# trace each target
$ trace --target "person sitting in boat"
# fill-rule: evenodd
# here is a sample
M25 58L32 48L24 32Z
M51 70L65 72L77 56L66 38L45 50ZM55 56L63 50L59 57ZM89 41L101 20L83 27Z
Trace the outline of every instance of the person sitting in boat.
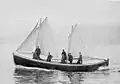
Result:
M51 62L52 57L53 57L50 53L49 51L48 54L47 61L50 62Z
M82 55L80 51L79 53L79 57L77 63L78 64L82 64Z
M64 50L64 48L61 55L62 55L61 63L66 63L67 58L66 53Z
M69 60L71 65L73 60L73 55L72 57L71 53L68 53L68 62Z
M37 56L39 57L41 53L41 51L38 45L37 48L35 50Z

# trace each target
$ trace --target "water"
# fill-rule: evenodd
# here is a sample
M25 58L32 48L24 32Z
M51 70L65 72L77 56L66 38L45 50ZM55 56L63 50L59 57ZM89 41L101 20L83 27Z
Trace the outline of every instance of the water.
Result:
M18 45L12 44L14 45L8 44L2 44L1 43L0 48L1 53L0 51L1 56L0 61L1 66L0 73L0 80L1 84L35 84L119 84L120 82L119 77L120 79L120 63L119 58L120 60L120 54L119 49L120 51L120 45L108 46L104 47L104 49L99 49L95 51L97 52L92 54L97 55L99 52L103 52L104 50L103 56L109 56L110 58L110 66L107 68L102 68L97 71L93 72L67 72L55 70L50 70L34 68L30 68L19 66L15 66L13 61L12 52L15 51L15 50Z

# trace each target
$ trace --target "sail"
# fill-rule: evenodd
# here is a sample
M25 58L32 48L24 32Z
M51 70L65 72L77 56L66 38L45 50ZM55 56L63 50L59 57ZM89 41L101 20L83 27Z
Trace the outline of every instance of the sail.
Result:
M75 26L72 26L71 34L69 35L68 40L68 53L71 53L72 55L77 57L80 51L81 52L82 52L84 47L83 41L81 36L79 36L76 30L78 26L77 27L77 23Z
M38 21L37 23L32 31L23 42L18 48L16 51L20 53L22 52L22 53L26 52L27 53L33 53L30 51L33 51L33 49L35 46L37 34L37 31L36 31L38 27L39 23L38 25Z
M39 27L38 29L39 33L39 40L38 44L40 45L41 50L41 54L46 55L48 55L48 51L49 52L53 55L55 55L55 49L56 51L55 46L55 44L53 36L53 31L52 33L51 27L48 22L48 19L46 18Z
M82 54L87 55L92 55L90 56L96 55L96 56L100 55L102 50L98 50L101 48L102 49L103 47L103 50L105 46L111 45L115 44L114 45L119 43L116 38L119 37L116 35L118 35L117 33L118 29L110 27L106 27L106 29L104 26L88 25L90 26L86 25L79 25L75 27L74 26L71 34L69 37L69 52L73 54L74 56L78 55L79 52L82 52Z
M72 24L72 28L71 32L68 37L68 53L72 53L71 52L70 49L71 51L71 46L72 36L74 29L73 25Z
M17 50L17 52L23 53L21 52L29 53L27 52L31 53L35 50L36 46L39 46L41 50L41 54L44 55L48 55L48 52L50 52L53 56L55 52L54 41L54 39L52 33L51 27L48 23L48 19L46 18L39 24L37 23L34 28L33 30L24 41Z

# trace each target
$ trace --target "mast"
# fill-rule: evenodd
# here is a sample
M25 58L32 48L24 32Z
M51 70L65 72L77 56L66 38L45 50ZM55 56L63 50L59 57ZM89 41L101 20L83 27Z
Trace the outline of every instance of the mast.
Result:
M70 53L71 43L71 38L73 31L73 24L72 26L71 33L69 34L68 39L68 53Z
M36 40L35 45L35 49L37 46L41 46L39 44L39 39L40 41L39 36L39 31L37 31ZM42 19L42 18L39 19L39 23L38 27L41 27Z

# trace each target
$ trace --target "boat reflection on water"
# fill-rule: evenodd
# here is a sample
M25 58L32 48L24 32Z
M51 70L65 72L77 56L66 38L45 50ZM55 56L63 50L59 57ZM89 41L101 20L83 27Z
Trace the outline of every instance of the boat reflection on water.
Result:
M55 70L51 70L43 69L34 68L18 67L16 66L14 73L14 76L16 84L87 84L91 83L91 84L95 83L93 84L98 84L98 83L107 81L109 82L109 80L108 80L110 75L111 75L110 73L111 71L107 69L104 69L93 72L67 72Z
M68 76L71 82L72 83L77 84L81 84L84 80L85 79L83 71L82 73L77 73L71 72L67 74L69 75Z
M15 80L16 84L31 84L29 83L34 84L77 84L83 81L84 81L85 77L84 79L84 73L67 72L65 72L54 70L50 70L34 69L19 68L15 68L14 75Z

